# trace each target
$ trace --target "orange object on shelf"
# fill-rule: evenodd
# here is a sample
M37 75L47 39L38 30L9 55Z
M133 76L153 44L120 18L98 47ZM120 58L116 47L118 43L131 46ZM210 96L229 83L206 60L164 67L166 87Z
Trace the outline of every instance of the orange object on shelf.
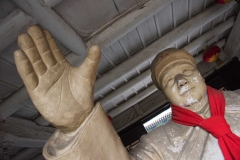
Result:
M217 45L213 45L213 46L206 47L206 48L203 54L203 60L206 62L216 62L217 65L220 65L222 63L221 59L219 59L220 54L221 50Z
M203 54L203 60L206 62L212 62L216 61L219 57L221 50L217 45L212 45L214 46L207 47Z

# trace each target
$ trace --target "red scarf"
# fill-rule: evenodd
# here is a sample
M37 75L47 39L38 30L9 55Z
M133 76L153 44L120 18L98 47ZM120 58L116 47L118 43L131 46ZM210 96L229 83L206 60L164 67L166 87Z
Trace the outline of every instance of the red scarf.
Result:
M226 160L240 160L240 137L236 136L230 129L229 125L226 121L224 117L225 109L225 100L224 96L222 92L212 88L208 86L207 88L208 90L208 97L210 108L212 115L212 117L205 119L204 119L196 113L184 108L172 105L172 120L176 123L185 125L190 126L199 126L207 131L211 134L216 138L218 139L218 142L222 152Z

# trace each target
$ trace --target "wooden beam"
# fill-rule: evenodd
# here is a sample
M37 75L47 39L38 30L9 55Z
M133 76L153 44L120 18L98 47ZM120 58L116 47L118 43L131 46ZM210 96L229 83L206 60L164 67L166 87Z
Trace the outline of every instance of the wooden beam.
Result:
M240 12L239 12L232 29L226 43L226 45L224 49L225 53L231 58L237 55L238 54L240 54Z
M26 31L27 27L30 25L36 24L36 22L32 17L25 14L25 13L18 9L17 9L14 11L0 22L0 51L2 50L16 40L17 36L21 33L25 31Z
M44 0L20 0L22 1L17 0L13 0L17 5L20 8L25 12L30 15L33 16L42 27L49 30L54 37L74 53L78 55L85 56L86 54L86 46L82 39L57 13L46 4Z

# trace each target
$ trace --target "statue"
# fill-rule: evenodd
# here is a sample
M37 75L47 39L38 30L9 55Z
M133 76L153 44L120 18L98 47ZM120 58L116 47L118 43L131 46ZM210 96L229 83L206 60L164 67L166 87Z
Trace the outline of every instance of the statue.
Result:
M168 49L158 54L151 65L152 77L154 84L166 95L173 107L171 108L176 108L176 117L174 121L158 128L146 135L142 136L140 144L132 151L128 154L99 103L94 105L93 96L97 65L100 59L100 49L96 46L92 46L89 50L87 57L80 67L72 67L66 60L62 54L55 41L47 30L42 30L37 26L31 26L26 33L19 36L18 39L20 50L15 51L14 55L18 71L24 83L33 102L43 117L58 129L56 131L44 146L43 153L46 159L101 159L138 160L185 159L224 159L224 156L218 144L218 140L203 128L196 125L190 126L185 121L183 126L174 122L180 121L179 117L184 116L177 109L182 108L197 115L199 119L203 118L205 119L212 116L210 111L208 93L211 88L207 87L202 77L196 68L196 63L194 59L189 53L184 50L174 49ZM240 115L240 91L227 91L219 94L224 95L223 100L226 104L225 118L230 126L233 133L240 136L240 127L237 122Z

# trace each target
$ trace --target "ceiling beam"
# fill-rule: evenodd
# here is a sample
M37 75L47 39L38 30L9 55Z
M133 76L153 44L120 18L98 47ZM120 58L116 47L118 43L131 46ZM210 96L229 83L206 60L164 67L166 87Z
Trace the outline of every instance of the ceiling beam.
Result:
M5 119L14 113L22 107L24 106L23 101L29 99L29 96L25 87L26 86L23 86L12 94L7 98L0 104L0 121Z
M117 66L105 74L96 81L95 88L95 96L96 96L108 88L112 85L119 79L124 77L128 73L134 70L142 65L148 61L150 61L154 58L156 54L163 50L167 48L172 44L185 37L185 36L206 24L222 14L231 8L236 2L231 2L225 5L214 4L205 10L201 12L189 20L185 22L166 34L159 39L154 42L147 47L141 50L134 55ZM121 35L127 33L122 30L129 30L128 25L123 29L118 27L116 24L108 28L113 31L111 33L115 32ZM114 39L110 37L106 36L105 41L104 39L102 43L100 40L94 41L96 43L101 45L103 42L106 46L116 41L113 40L120 38L117 35ZM144 14L140 16L144 19ZM118 24L120 21L115 22ZM134 21L134 18L131 20ZM101 36L103 35L98 35Z
M239 12L233 27L227 40L226 47L225 45L224 50L227 55L232 58L233 57L240 53L240 12Z
M66 47L72 51L74 53L80 56L85 56L87 52L86 50L86 46L82 39L65 21L52 9L46 4L44 0L20 0L22 1L16 0L12 0L18 7L28 14L35 18L40 25L44 28L49 30L54 37L59 41Z
M27 27L30 25L36 24L36 22L32 17L25 14L25 13L18 9L17 9L14 11L2 20L1 19L0 26L0 51L1 51L6 47L16 40L17 36L21 33L27 30Z

